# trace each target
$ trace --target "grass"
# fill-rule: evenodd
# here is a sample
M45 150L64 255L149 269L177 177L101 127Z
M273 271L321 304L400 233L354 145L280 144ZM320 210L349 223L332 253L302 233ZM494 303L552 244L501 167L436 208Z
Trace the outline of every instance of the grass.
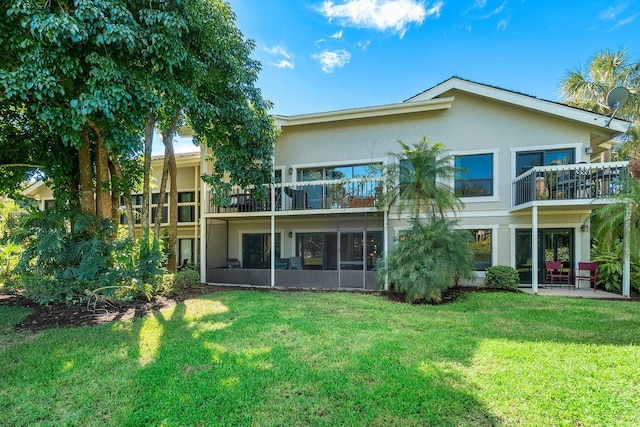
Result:
M265 292L236 291L215 293L142 318L94 327L49 330L33 334L11 328L28 313L17 307L0 307L0 412L5 425L250 425L269 426L292 425L439 425L448 426L517 425L601 425L636 426L640 416L640 303L553 298L509 293L466 294L456 303L439 306L416 306L394 303L377 296L345 293Z

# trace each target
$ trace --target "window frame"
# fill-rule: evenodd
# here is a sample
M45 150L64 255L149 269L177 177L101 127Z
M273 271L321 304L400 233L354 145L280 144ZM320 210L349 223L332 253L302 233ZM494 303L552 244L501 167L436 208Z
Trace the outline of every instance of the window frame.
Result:
M499 159L500 149L496 148L492 149L464 150L451 151L453 165L455 168L455 159L459 156L469 156L487 154L492 155L492 195L488 196L460 196L460 199L464 201L465 204L470 203L500 202L499 184L500 180L499 167ZM455 176L451 178L450 186L455 195L455 184L456 178Z
M458 154L454 155L454 164L458 169L458 159L469 158L483 156L489 156L490 177L473 178L463 178L464 173L456 171L454 178L454 182L453 189L458 197L466 199L476 197L483 197L481 198L492 197L495 195L495 187L494 182L495 168L494 153L477 153L473 154ZM458 184L477 180L490 181L489 190L489 194L467 195L458 194Z

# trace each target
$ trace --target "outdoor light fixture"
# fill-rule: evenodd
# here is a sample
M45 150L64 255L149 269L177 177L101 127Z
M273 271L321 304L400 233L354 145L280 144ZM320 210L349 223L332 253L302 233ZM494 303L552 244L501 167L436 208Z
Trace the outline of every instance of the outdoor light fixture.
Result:
M291 238L292 238L293 234L292 231L289 231L288 233L288 237Z
M593 152L593 148L589 146L590 147L585 147L585 153L588 154L592 154Z
M293 174L293 167L289 167L288 170L288 174L291 174L289 175Z

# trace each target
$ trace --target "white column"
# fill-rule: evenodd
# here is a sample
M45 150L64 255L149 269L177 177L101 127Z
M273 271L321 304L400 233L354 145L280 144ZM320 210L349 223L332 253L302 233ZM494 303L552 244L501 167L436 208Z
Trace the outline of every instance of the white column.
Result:
M275 216L272 211L270 219L271 221L271 256L270 265L271 263L270 270L270 283L271 287L275 287L275 229Z
M532 256L532 290L534 294L538 294L538 266L539 262L538 257L538 208L535 204L532 208L532 240L531 244Z
M384 219L383 220L383 248L386 259L389 253L388 222L388 212L386 209L383 214ZM385 283L384 287L385 291L389 291L389 279L388 272L385 276Z
M205 214L206 205L208 207L209 200L207 192L209 187L204 183L200 186L200 219L199 217L200 225L200 269L201 283L206 283L206 266L207 262L206 243L206 226L207 226ZM200 169L202 173L206 172L205 150L201 147L201 162Z
M625 207L624 229L623 236L623 250L622 252L623 260L622 294L625 297L630 297L630 231L631 215L630 204Z

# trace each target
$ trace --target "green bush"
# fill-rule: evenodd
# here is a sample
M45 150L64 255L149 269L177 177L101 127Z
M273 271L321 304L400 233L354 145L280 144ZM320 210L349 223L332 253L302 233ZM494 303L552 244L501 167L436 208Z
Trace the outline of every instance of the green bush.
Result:
M608 291L619 291L621 288L623 272L622 251L622 242L618 239L613 242L604 242L595 241L591 249L591 260L598 263L598 273L597 282L600 287ZM640 261L638 256L632 253L630 259L631 265L630 278L631 284L635 289L640 291Z
M186 269L173 274L163 274L161 284L154 289L154 294L163 295L168 297L173 296L180 292L189 288L197 286L201 284L199 273L192 269Z
M487 272L485 280L485 286L492 288L514 290L518 288L519 282L520 280L518 272L510 266L498 265L487 268Z
M389 255L381 262L381 266L378 270L378 281L383 283L387 274L390 281L398 291L405 294L407 301L414 301L422 299L439 301L444 290L455 285L457 278L471 279L475 278L475 260L473 251L468 243L471 238L470 232L457 228L457 220L447 218L432 218L425 221L414 219L412 228L401 233L399 240L390 251Z
M85 301L87 297L84 295L84 291L87 287L87 283L79 281L63 281L50 277L46 277L26 274L21 276L20 280L25 297L41 305L63 302L74 303Z

